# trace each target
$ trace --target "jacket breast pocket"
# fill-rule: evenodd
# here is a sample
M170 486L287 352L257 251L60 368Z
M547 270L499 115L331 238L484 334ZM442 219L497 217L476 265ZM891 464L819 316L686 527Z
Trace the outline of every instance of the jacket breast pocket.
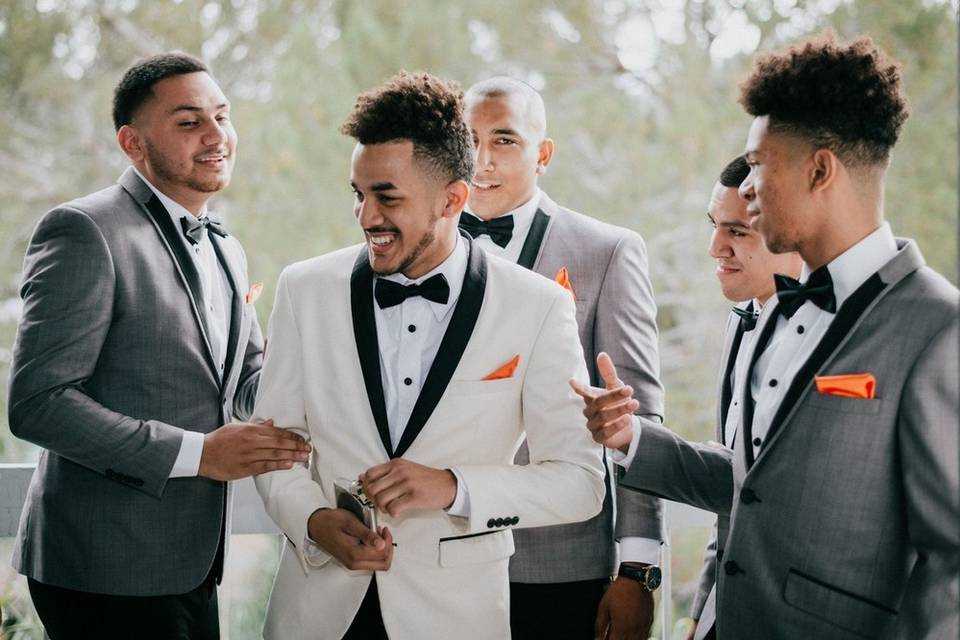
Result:
M492 562L509 558L514 552L514 543L511 531L506 530L493 532L446 538L441 538L439 542L439 564L443 567L449 567Z
M881 637L884 631L892 626L897 616L897 611L877 602L831 585L793 569L790 569L785 583L784 598L788 604L815 617L860 636L871 638Z
M512 377L508 378L493 380L455 380L451 381L448 387L449 392L458 396L471 396L504 393L520 383Z
M823 394L814 390L810 392L807 404L816 408L846 413L863 414L875 414L880 412L885 404L883 398L865 399Z

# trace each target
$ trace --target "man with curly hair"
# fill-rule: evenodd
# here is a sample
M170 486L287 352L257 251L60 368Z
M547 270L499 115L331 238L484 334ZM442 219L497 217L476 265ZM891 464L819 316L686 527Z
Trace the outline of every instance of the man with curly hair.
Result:
M401 74L362 96L341 131L357 140L350 169L355 213L366 243L287 267L280 278L255 414L297 430L315 447L311 465L256 478L267 509L288 538L271 598L264 634L269 638L509 638L508 563L514 548L511 529L581 521L599 512L604 491L601 451L584 429L580 402L566 385L568 377L587 381L572 297L557 284L480 250L457 226L473 173L473 151L463 116L463 94L456 86L426 74ZM335 489L355 479L373 512L365 522L340 505ZM525 433L532 464L514 467L512 459Z
M722 638L957 638L960 594L960 480L958 476L958 291L925 264L915 241L896 238L883 218L884 175L907 111L898 68L866 37L845 46L828 37L758 59L750 78L741 85L741 103L754 118L744 154L752 169L740 188L755 227L773 252L799 251L804 263L799 281L778 276L776 299L765 306L748 353L740 421L733 450L690 444L658 425L643 422L620 409L629 390L581 391L587 398L588 425L596 440L627 452L629 467L622 483L730 516L730 530L718 566L717 627L710 632Z

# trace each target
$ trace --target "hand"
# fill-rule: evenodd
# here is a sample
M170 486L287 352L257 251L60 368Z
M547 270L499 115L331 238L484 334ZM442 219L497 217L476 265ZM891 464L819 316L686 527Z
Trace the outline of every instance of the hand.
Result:
M261 424L236 423L226 424L205 435L199 470L200 476L220 481L234 480L271 471L292 468L293 463L308 463L311 445L294 432L274 426L271 419Z
M617 578L608 588L600 602L595 625L595 638L611 640L647 640L654 617L654 595L638 582L628 578Z
M595 441L607 447L620 450L626 453L633 438L632 415L639 407L639 403L632 398L633 390L619 379L613 362L606 353L602 352L597 356L598 369L607 389L584 386L574 380L570 380L571 387L584 400L585 406L583 413L588 420L587 425Z
M686 640L694 640L696 633L698 624L698 620L693 620L688 633Z
M352 513L343 509L319 509L311 514L308 521L308 536L325 551L329 553L348 570L381 571L388 571L391 565L394 545L392 535L388 528L382 527L377 533L367 527Z
M451 471L432 468L403 459L398 458L369 469L360 475L359 479L365 495L375 503L377 509L394 517L410 510L441 510L450 507L455 500L457 489L457 479Z

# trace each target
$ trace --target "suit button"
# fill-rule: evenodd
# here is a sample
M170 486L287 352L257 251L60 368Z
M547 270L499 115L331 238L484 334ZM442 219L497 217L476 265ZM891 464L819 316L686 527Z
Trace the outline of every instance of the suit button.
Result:
M504 522L502 518L497 518L495 521L495 525L498 527L500 527L504 526Z
M742 490L740 495L740 499L743 504L750 504L756 502L762 502L757 495L752 489L747 488Z
M494 528L496 525L496 521L492 518L487 521L487 527L490 528Z
M735 561L728 561L724 563L724 569L726 574L730 576L736 575L738 573L743 573L743 571Z
M519 517L515 516L514 516L511 523L516 526L519 522Z
M144 483L144 480L139 478L134 478L136 479L132 479L132 484L133 484L138 487L142 487Z

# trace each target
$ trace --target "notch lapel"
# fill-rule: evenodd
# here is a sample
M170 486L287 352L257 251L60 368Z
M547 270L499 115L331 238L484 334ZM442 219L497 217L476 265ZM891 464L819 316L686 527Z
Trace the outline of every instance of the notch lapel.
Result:
M403 455L419 434L442 397L460 361L477 321L483 302L486 284L486 260L484 252L476 248L471 238L463 233L468 248L468 263L463 286L451 319L404 431L395 452L391 457L399 457Z
M226 381L230 379L233 366L239 359L237 357L238 341L243 318L240 282L240 275L235 268L227 253L226 246L220 243L226 243L226 239L208 232L208 236L212 243L221 268L226 275L232 291L230 308L231 312L229 323L229 332L224 360L223 389L227 388Z
M221 379L208 334L206 319L201 311L202 290L198 272L187 250L179 236L180 232L176 227L171 217L155 194L137 175L131 167L120 177L119 182L136 201L140 203L142 209L153 224L172 259L190 302L191 310L200 330L204 343L207 363L217 380Z
M734 386L731 383L731 375L735 368L744 333L743 324L737 315L731 312L730 317L734 323L734 327L728 326L727 331L733 331L733 340L727 340L722 358L723 368L720 384L719 428L720 442L729 447L733 443L726 443L725 428ZM753 305L752 301L747 309L752 310Z
M384 396L376 325L374 313L373 272L368 259L365 245L361 250L355 262L351 278L351 308L355 341L368 400L377 430L384 448L390 458L395 457L391 443Z
M520 254L517 261L518 265L527 269L533 269L539 257L542 245L551 217L540 207L536 211Z

